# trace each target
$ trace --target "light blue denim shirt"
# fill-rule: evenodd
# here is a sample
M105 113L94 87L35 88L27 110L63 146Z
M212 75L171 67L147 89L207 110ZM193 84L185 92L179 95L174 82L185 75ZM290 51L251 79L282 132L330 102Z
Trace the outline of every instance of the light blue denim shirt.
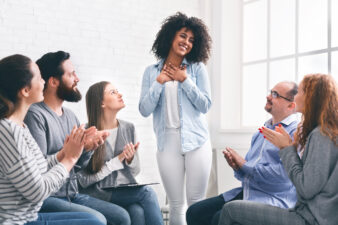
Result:
M278 154L279 150L278 148L264 138L263 135L258 132L253 135L253 136L250 148L245 158L246 162L243 167L235 172L235 177L242 182L242 187L233 189L222 194L226 202L232 199L243 190L243 199L272 205L284 208L290 208L294 206L297 200L296 190L289 178ZM280 123L292 137L297 128L298 122L296 114L292 114L280 122ZM272 129L279 124L273 124L271 119L265 123L265 127Z
M210 87L208 75L205 65L202 63L189 63L185 58L182 63L187 66L187 72L188 76L184 82L178 84L178 103L180 122L181 148L182 152L188 152L196 149L202 146L209 138L208 128L206 118L204 114L207 113L211 106ZM154 129L157 139L158 150L162 152L164 147L165 133L166 110L165 105L165 85L158 82L156 80L162 69L164 61L163 59L156 64L148 66L145 71L143 77L141 94L139 104L139 110L142 115L146 117L153 113L153 123Z

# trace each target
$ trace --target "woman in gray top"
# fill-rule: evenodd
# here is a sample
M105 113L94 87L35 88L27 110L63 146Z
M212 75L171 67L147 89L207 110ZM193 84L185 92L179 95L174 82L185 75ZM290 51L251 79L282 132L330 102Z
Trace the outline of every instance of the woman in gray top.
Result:
M115 218L136 225L163 225L162 217L155 192L149 186L127 187L120 187L127 184L136 183L135 177L140 171L139 157L137 151L139 144L136 140L135 129L133 124L129 122L117 119L117 113L126 106L123 101L122 96L112 84L108 82L103 81L95 84L90 87L86 95L86 101L88 121L88 126L95 126L100 130L106 130L110 133L104 145L100 146L94 153L88 165L85 169L78 173L78 179L80 186L80 192L85 193L92 196L115 204L121 206L119 212L111 212L116 214ZM118 223L115 221L107 221L109 222ZM120 186L116 188L113 187Z
M52 193L58 190L63 184L68 176L70 171L81 155L84 144L84 140L85 132L83 127L78 128L74 127L71 133L68 137L62 149L56 154L45 159L40 149L23 120L31 104L38 102L43 100L43 93L44 81L41 76L38 66L27 57L22 55L13 55L0 60L0 224L7 225L19 225L23 224L36 225L42 224L61 225L81 225L90 224L95 225L102 224L92 215L85 213L68 212L52 213L38 213L44 200Z
M338 224L338 216L337 212L338 202L338 131L338 97L337 84L332 76L320 74L311 74L304 77L299 86L299 91L295 98L297 112L302 113L302 121L295 135L295 140L293 141L283 128L277 126L274 131L264 127L260 129L265 138L281 149L279 153L284 166L291 180L296 188L298 200L295 207L288 210L256 203L252 203L243 201L237 201L226 204L223 208L219 225L242 224L240 225L255 224L294 225L334 225Z

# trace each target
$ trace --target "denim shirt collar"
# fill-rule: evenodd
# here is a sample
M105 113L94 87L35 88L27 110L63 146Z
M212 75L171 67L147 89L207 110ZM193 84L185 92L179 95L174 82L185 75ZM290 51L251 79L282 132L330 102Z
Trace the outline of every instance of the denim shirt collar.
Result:
M155 68L156 66L159 70L163 68L163 65L165 61L165 59L162 59L158 61L155 65ZM181 64L182 65L189 65L190 63L185 59L187 58L184 58Z
M276 126L281 123L282 124L286 126L288 126L293 122L298 120L297 117L298 116L294 113L285 118L280 122L275 124L272 124L272 118L271 118L265 122L264 126L268 127L272 127Z

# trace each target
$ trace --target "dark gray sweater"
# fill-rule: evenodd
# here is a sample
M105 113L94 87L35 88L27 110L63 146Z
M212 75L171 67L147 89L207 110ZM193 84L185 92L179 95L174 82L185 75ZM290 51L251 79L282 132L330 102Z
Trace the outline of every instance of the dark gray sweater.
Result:
M279 154L286 170L297 191L298 202L293 210L294 210L306 220L311 225L338 225L338 148L330 138L321 134L318 126L312 131L308 137L304 152L302 159L300 159L294 146L291 146L281 150Z

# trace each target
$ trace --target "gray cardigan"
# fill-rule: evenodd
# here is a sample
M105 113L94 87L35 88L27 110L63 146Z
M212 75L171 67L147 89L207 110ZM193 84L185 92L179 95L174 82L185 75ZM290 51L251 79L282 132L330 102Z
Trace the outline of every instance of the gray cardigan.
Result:
M338 147L328 137L321 134L318 126L309 134L302 159L300 159L294 146L291 146L281 150L279 154L286 170L297 191L298 202L293 210L305 219L311 225L338 225Z
M111 171L111 173L104 178L100 180L96 174L89 174L84 170L78 172L78 180L80 192L81 192L106 201L111 199L111 191L114 189L103 189L106 187L114 187L123 184L136 183L135 177L140 171L140 166L138 154L136 153L133 160L131 164L127 164L124 160L122 169ZM126 142L131 142L135 144L135 129L133 124L122 120L118 120L120 125L118 127L114 153L110 145L106 140L105 144L106 150L105 162L106 162L117 156L122 152Z

